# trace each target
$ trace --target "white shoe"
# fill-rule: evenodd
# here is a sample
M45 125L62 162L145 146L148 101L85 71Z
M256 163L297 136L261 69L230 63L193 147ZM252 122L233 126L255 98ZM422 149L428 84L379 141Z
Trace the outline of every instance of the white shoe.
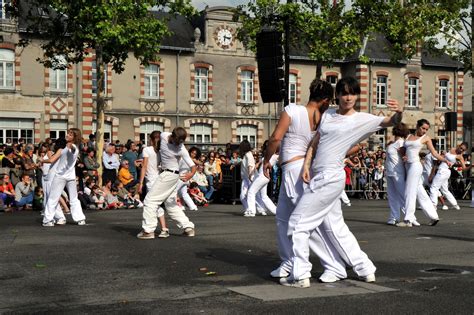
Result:
M449 210L449 207L447 205L443 205L442 208L442 210Z
M303 279L299 280L296 280L291 277L287 277L285 278L281 278L280 280L280 284L284 286L286 286L298 288L309 288L310 286L310 278Z
M345 204L347 207L351 207L351 203L347 203Z
M415 219L412 223L412 225L418 227L422 225L416 220Z
M412 227L412 223L408 221L401 221L403 222L399 222L395 224L398 227L410 227L410 228Z
M44 227L54 227L55 223L54 225L54 221L48 221L50 222L42 223L43 228Z
M461 209L459 205L454 205L454 207L453 205L454 209L458 210L462 210Z
M85 220L81 220L77 222L77 225L83 226L81 225L86 225L86 221Z
M397 220L393 219L391 219L387 221L387 225L390 225L395 226L397 224Z
M366 276L360 276L359 279L363 281L368 283L375 282L376 282L376 279L375 274L370 274Z
M264 211L259 214L262 216L267 216L267 213Z
M159 235L158 234L158 238L168 238L170 236L169 231L169 229L162 229Z
M245 212L243 216L246 217L255 217L255 214L250 212Z
M66 219L61 219L57 220L55 224L58 225L66 225Z
M329 272L325 272L319 277L319 281L323 283L333 283L338 281L341 280L340 278Z
M270 274L271 277L276 278L284 278L288 277L290 273L282 268L283 267L278 267L277 269L273 270Z

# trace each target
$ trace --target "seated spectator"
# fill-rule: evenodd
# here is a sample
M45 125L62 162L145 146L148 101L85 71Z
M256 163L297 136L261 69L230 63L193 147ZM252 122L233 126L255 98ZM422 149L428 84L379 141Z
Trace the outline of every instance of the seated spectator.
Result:
M133 175L130 173L129 168L130 166L128 161L124 159L121 163L121 167L119 171L118 178L121 183L123 183L124 187L129 191L135 190L135 186L139 183L139 180L135 179Z
M212 196L214 192L214 187L209 185L206 176L203 172L203 167L202 165L198 165L196 173L194 175L191 180L192 182L196 182L198 184L200 191L204 193L206 199L209 201Z
M105 195L98 185L94 185L92 188L91 197L93 202L90 206L91 209L96 209L98 210L105 209L106 205L105 199Z
M107 204L107 209L115 209L124 208L124 203L118 200L118 189L116 186L112 186L110 194L106 194L105 199L105 200Z
M41 211L43 210L44 196L43 188L39 186L37 186L34 191L33 206L33 210Z
M139 179L138 178L137 170L136 166L136 162L138 158L137 147L135 143L131 141L125 145L126 150L127 151L122 154L122 160L125 160L129 162L129 171L132 175L135 180Z
M215 158L215 154L212 150L208 155L208 160L205 162L204 167L204 172L206 176L207 182L208 180L208 185L214 187L214 183L218 181L219 180L218 176L217 163Z
M85 169L86 171L89 176L94 176L97 180L98 174L97 169L98 169L100 165L99 164L96 160L95 155L95 150L88 147L86 153L88 154L84 157L84 161Z
M32 205L34 196L34 189L35 187L31 180L30 176L28 174L24 174L21 176L21 180L15 187L15 199L17 207L24 207L24 209L32 209Z
M232 165L236 165L241 163L242 160L240 156L239 157L239 152L236 150L232 152L232 156L230 160L230 162Z
M14 149L10 147L6 147L6 148L4 151L4 157L1 164L2 168L11 168L9 169L15 168L15 161L14 163L15 156Z
M132 208L138 208L143 206L143 204L140 200L138 194L134 197L131 192L128 191L123 185L123 183L119 182L117 184L118 193L118 197L119 201L123 202L125 206L125 207Z
M5 211L10 211L13 206L14 208L15 202L15 190L13 187L12 183L10 182L10 178L8 174L4 174L0 183L0 198L2 201L5 208Z
M192 199L195 204L201 206L208 206L208 202L203 193L199 188L198 184L195 182L190 183L190 184L188 192Z

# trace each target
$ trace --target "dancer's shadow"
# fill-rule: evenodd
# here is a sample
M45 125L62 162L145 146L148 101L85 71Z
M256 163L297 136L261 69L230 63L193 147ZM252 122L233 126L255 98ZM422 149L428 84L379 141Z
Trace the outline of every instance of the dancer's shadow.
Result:
M135 227L128 226L124 226L114 225L115 226L111 226L111 229L122 234L125 233L133 237L137 237L136 236L140 231L140 229Z
M353 222L368 223L380 225L387 225L386 222L377 221L365 220L356 219L344 218L344 221L349 222Z
M457 236L440 235L434 234L420 234L420 236L426 237L437 238L441 238L445 239L463 241L470 242L474 242L474 238L472 238Z

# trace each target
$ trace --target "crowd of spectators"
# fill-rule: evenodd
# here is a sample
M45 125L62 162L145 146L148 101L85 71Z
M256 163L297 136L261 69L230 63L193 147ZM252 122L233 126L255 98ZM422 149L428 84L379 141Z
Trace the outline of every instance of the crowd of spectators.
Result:
M129 140L124 144L119 141L109 142L104 146L103 163L102 186L98 186L98 172L99 164L96 160L97 149L94 135L90 135L88 139L84 139L76 167L77 183L79 198L84 209L112 209L141 207L146 190L140 196L137 188L142 160L141 153L145 146L140 142ZM46 153L46 146L41 143L36 146L26 143L22 138L16 143L0 145L0 208L9 211L16 209L42 209L42 182L41 159ZM236 146L229 143L223 148L212 150L204 154L196 147L190 147L189 152L198 167L196 173L187 185L187 191L196 205L205 206L216 198L223 186L223 168L230 170L241 163L242 158ZM346 159L346 189L354 197L370 199L386 199L386 186L384 166L386 153L382 147L372 150L363 145L358 153ZM271 196L276 196L278 189L278 172L276 168L274 174ZM64 212L68 213L68 195L64 192L60 201ZM260 161L262 156L258 149L254 149L253 153L256 161ZM53 146L54 142L47 138L44 143Z

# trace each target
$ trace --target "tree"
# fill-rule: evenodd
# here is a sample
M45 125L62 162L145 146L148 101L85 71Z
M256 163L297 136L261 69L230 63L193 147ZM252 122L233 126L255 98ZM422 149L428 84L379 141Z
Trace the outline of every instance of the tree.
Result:
M194 13L194 9L190 4L190 0L161 0L157 1L149 0L122 0L118 1L104 0L99 1L95 0L70 1L66 0L31 0L27 1L14 1L10 10L25 24L28 36L21 39L19 44L25 46L29 44L32 39L39 38L45 55L37 60L47 67L66 67L71 64L81 62L88 54L95 53L96 57L98 87L96 97L97 129L96 133L97 149L97 159L100 165L99 172L99 181L101 180L104 119L103 75L104 71L104 64L111 65L116 74L122 72L130 52L144 65L159 58L160 42L163 37L170 35L166 20L156 18L153 11L164 11L173 14L180 14L188 17ZM56 61L59 56L63 56L66 62L59 66Z
M449 1L437 0L390 0L380 1L366 0L354 0L350 6L345 5L343 1L313 0L301 0L297 2L281 3L277 0L257 0L248 4L237 7L234 13L234 19L241 22L242 26L238 31L238 38L250 49L254 50L256 35L262 27L270 27L283 32L286 22L289 26L291 35L289 39L292 46L307 52L308 56L316 62L317 66L316 77L321 77L321 65L331 65L336 61L355 55L360 49L364 41L369 39L372 33L382 33L392 43L391 54L394 62L401 60L409 59L415 55L421 42L429 49L440 51L439 47L440 39L437 35L447 29L458 29L460 11L466 7L467 0ZM367 56L361 55L357 57L363 62L369 62Z

